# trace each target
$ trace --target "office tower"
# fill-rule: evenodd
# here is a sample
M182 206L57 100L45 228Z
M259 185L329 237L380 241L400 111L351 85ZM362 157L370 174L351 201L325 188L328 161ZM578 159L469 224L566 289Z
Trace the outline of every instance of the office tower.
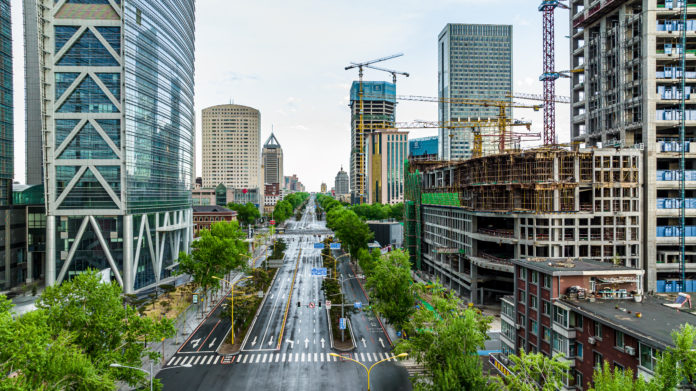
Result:
M13 113L13 76L12 45L10 4L10 0L0 0L0 206L7 206L11 204L12 194L13 168L13 128L14 124Z
M337 174L335 178L335 194L337 197L342 195L349 194L349 178L347 172L344 171L342 166L340 170Z
M360 111L359 96L359 82L353 81L350 93L351 123L350 183L352 203L367 202L367 164L365 160L367 147L367 136L372 132L379 129L390 128L395 120L396 96L395 84L385 82L363 81L363 135L359 130L359 115ZM362 149L359 148L362 136Z
M180 251L188 252L192 233L192 215L191 202L194 125L193 98L195 0L67 1L41 0L37 10L37 20L41 21L38 34L44 121L45 178L47 201L47 285L59 283L89 268L101 270L120 284L127 293L157 283L171 275Z
M512 92L512 25L455 24L446 25L438 37L438 97L442 99L468 99L511 100L505 97ZM470 128L440 128L438 135L438 157L443 160L458 159L466 159L472 157L473 137ZM438 104L438 120L445 122L478 119L497 118L499 113L498 107L492 106L469 105L444 102ZM512 113L508 107L506 114L509 119Z
M681 212L680 171L681 150L685 150L685 266L687 284L696 285L696 205L696 161L690 144L696 135L696 105L691 94L696 92L696 62L690 51L695 44L696 18L689 12L685 27L681 20L684 1L661 0L657 1L639 0L598 3L590 8L590 1L574 0L570 2L571 43L570 48L571 68L583 71L571 74L572 107L571 122L571 140L592 147L600 145L607 147L637 148L643 152L645 181L642 202L625 208L640 208L643 214L644 248L642 262L646 272L646 291L665 291L673 280L681 280L680 249ZM685 97L685 144L680 144L681 98ZM685 70L681 65L684 49L681 42L684 26L686 30ZM690 290L695 288L673 286L673 290ZM622 219L620 214L613 219Z
M408 132L402 132L394 130L388 131L376 131L368 135L367 163L368 167L368 203L375 203L390 204L403 202L404 184L404 163L408 155Z
M321 183L320 190L321 193L327 193L328 189L326 183Z
M264 178L265 184L282 184L284 179L283 172L283 151L278 141L272 132L269 138L268 138L263 147L262 156L264 167Z
M264 184L262 179L260 152L260 112L256 109L246 106L231 104L208 107L202 111L202 173L203 187L214 187L221 183L231 189L241 189L262 188Z
M23 0L25 71L25 152L26 156L25 167L25 179L27 184L42 184L44 179L42 141L43 120L41 96L39 52L38 19L37 0Z
M415 138L409 139L409 153L408 155L409 159L424 160L437 160L438 142L438 136L430 136L432 137Z

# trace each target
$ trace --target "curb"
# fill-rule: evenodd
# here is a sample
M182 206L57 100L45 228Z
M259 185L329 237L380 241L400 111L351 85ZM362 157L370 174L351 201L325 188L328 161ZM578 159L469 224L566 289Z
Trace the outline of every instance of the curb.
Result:
M390 345L390 346L394 347L394 344L391 338L385 328L382 321L380 316L377 312L377 311L373 309L372 311L379 323ZM367 296L368 300L370 300L369 296L366 292L360 280L361 279L356 279L363 292L366 298ZM355 270L349 262L349 266L354 275L356 275Z
M329 332L331 348L340 351L346 352L351 351L357 348L357 346L354 335L350 319L346 318L347 324L348 322L348 327L351 337L353 343L353 347L345 349L335 347L334 343L331 320L330 312L327 308L327 321L329 328Z

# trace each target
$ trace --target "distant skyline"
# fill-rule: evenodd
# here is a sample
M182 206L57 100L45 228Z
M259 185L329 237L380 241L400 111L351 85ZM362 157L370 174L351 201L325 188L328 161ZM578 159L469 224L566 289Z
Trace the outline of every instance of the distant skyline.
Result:
M541 13L537 11L539 1L522 0L514 2L499 0L368 1L362 0L327 3L319 0L247 2L240 3L221 0L197 1L196 20L196 63L195 88L197 177L201 169L201 110L206 107L232 102L253 107L261 111L261 139L267 139L272 129L283 147L285 174L296 174L309 191L318 191L322 182L332 183L341 166L349 167L350 132L349 91L351 82L357 79L357 70L343 70L352 61L363 61L403 51L403 57L385 62L381 66L411 73L411 77L397 79L397 94L437 96L437 36L447 23L513 24L513 70L515 91L540 94L543 89L538 77L542 69ZM24 56L21 0L11 0L13 29L15 130L15 181L25 182L24 129ZM568 11L559 9L556 13L556 62L558 70L569 69ZM437 105L432 103L399 102L396 115L396 121L437 120ZM569 107L557 105L557 131L561 143L569 140ZM517 108L515 118L533 121L532 131L541 132L542 114ZM365 79L391 81L391 74L370 70L365 72ZM437 129L410 130L411 138L436 135ZM569 95L569 81L561 78L557 83L557 94Z

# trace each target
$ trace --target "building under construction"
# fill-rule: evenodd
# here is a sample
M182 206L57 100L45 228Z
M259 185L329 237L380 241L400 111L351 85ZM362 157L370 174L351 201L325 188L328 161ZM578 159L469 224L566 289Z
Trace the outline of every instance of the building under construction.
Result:
M405 246L411 253L414 268L425 271L440 279L443 284L476 303L482 303L511 292L514 268L509 260L541 257L589 259L641 268L641 230L642 152L636 149L598 149L574 151L544 148L488 156L461 161L413 161L407 164L405 186Z

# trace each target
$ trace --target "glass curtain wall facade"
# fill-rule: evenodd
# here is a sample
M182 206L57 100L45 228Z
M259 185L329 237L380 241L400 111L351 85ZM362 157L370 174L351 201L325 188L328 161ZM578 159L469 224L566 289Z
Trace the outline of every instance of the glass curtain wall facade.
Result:
M41 27L44 38L40 44L49 55L40 57L43 67L45 127L47 218L47 284L59 283L89 268L104 270L128 292L153 284L170 275L180 251L188 251L192 235L191 201L194 121L193 103L194 47L194 0L163 1L69 0L64 3L44 0L37 19L51 21Z
M0 0L0 206L6 206L10 204L12 195L13 164L13 74L11 22L10 15L10 0Z
M512 100L505 97L512 92L512 25L447 24L438 37L438 96L442 99L475 99ZM472 157L473 137L470 128L440 128L438 135L438 158L443 160L456 159L466 159ZM438 111L439 121L447 122L474 119L497 118L499 109L495 106L483 107L474 105L454 104L440 101ZM511 118L512 112L508 107L506 115Z

